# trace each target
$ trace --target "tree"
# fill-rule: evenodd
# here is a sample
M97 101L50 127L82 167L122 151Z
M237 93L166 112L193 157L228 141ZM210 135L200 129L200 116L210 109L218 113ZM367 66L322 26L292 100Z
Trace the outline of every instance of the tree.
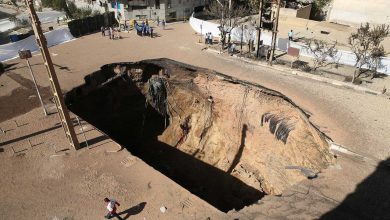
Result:
M330 43L327 42L322 40L312 39L306 39L305 42L305 46L311 53L314 56L313 61L313 68L312 66L313 71L316 71L319 67L323 67L332 64L337 63L337 55L338 51L336 47L337 43L337 41Z
M230 10L229 7L229 0L215 0L211 2L206 11L207 14L213 17L218 18L219 27L220 31L222 46L223 50L225 47L227 34L235 27L238 26L241 17L245 16L247 11L245 7L243 6L236 6L233 1ZM230 42L230 39L228 39L228 42Z
M64 11L68 17L72 18L72 15L68 8L68 4L67 4L66 0L42 0L42 6L45 7L49 7L55 10L57 10Z
M22 19L17 18L15 15L11 16L7 19L12 22L17 26L15 27L25 27L30 26L30 22L29 19L25 18L20 18Z
M379 68L381 64L380 61L381 57L385 56L386 52L384 48L381 44L385 37L389 36L389 26L387 25L382 24L382 25L374 27L371 32L371 37L373 45L373 48L371 52L371 57L369 61L369 66L372 70L372 78L376 77L378 66Z
M79 19L87 17L92 15L93 12L92 9L88 8L77 8L77 7L74 2L69 2L68 5L68 9L71 16L70 17L74 19Z
M326 6L328 6L331 1L332 0L314 0L312 4L312 8L310 18L316 20L324 20L326 16L326 12L324 10Z
M352 78L352 82L362 74L362 67L365 66L372 69L373 67L375 70L373 77L375 74L377 69L380 64L380 58L385 54L385 50L381 44L385 37L389 36L389 25L382 25L371 27L369 23L364 24L366 25L361 24L357 31L351 34L348 39L348 44L350 45L351 49L355 56L355 70Z

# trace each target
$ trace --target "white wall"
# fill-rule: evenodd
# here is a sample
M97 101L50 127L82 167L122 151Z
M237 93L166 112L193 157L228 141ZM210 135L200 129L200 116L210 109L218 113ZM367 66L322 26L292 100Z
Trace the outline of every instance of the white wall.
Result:
M18 57L18 51L21 50L30 50L31 52L38 51L39 49L37 45L36 40L34 35L32 35L25 39L12 43L1 45L0 46L0 60L1 62L7 60L17 57ZM75 39L74 38L67 27L65 28L58 29L48 32L44 33L45 36L47 41L48 47L49 47L69 41L73 39Z
M384 23L386 24L390 24L390 0L333 0L333 3L329 12L329 21L337 23L358 26L362 23L368 22L371 23L380 24Z
M206 21L201 20L193 17L191 17L189 22L191 26L197 33L201 33L201 25L202 27L202 33L203 35L208 32L211 32L215 37L218 36L220 32L218 28L218 24ZM339 59L339 63L346 65L353 66L355 62L355 56L352 52L348 51L339 50L337 56ZM382 57L381 62L382 66L378 70L378 72L390 75L390 57ZM313 55L306 49L302 43L291 42L290 46L296 48L300 49L300 56L309 57L313 57ZM263 44L267 45L271 45L271 41L272 37L270 32L265 32L263 31L261 35L261 40L263 40ZM240 28L235 28L232 32L232 40L240 40L241 32ZM278 43L278 49L286 52L286 46ZM256 43L257 36L255 31L255 35L254 37ZM278 38L277 41L282 41L285 39ZM244 43L248 40L244 38Z

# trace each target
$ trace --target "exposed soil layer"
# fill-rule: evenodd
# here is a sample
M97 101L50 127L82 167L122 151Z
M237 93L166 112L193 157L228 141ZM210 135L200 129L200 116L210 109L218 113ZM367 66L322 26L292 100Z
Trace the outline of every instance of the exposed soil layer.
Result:
M127 147L131 152L193 193L225 212L234 209L240 209L259 200L265 194L279 195L286 188L306 178L313 178L321 169L325 168L335 160L328 150L328 144L325 136L310 123L306 114L290 100L281 94L263 87L238 80L212 71L191 66L166 59L158 59L131 63L117 63L105 65L100 70L85 77L85 84L75 88L66 94L66 102L69 109L100 129L122 145Z

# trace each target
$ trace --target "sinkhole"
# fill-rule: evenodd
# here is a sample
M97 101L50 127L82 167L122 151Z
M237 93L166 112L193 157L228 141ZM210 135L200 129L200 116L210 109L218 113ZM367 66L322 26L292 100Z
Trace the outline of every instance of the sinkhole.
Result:
M135 155L180 185L220 210L226 212L233 209L238 210L259 200L266 194L279 195L288 187L314 175L331 164L334 158L329 149L326 136L310 123L308 115L290 100L280 93L255 84L243 81L209 70L192 66L167 59L155 59L137 62L113 63L102 66L100 70L86 76L84 84L74 88L65 95L65 102L70 110L104 132Z

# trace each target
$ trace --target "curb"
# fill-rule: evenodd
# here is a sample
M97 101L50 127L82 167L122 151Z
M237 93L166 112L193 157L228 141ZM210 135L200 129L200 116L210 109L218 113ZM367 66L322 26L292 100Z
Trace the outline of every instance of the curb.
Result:
M231 56L233 57L247 63L279 71L283 74L300 76L303 77L318 81L323 82L337 86L339 86L349 88L357 91L361 91L369 94L381 96L387 96L380 92L363 87L351 84L351 83L344 82L323 77L292 69L288 68L284 68L280 66L270 66L259 61L254 61L247 58L240 57L236 55ZM214 49L207 48L206 51L214 53L221 54L220 52Z

